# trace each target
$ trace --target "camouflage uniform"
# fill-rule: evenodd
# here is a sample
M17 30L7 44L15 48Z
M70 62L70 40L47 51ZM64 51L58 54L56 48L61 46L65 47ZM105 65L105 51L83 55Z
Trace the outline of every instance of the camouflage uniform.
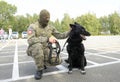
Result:
M54 27L49 25L45 25L38 20L39 21L34 24L31 24L28 29L28 40L27 40L29 45L28 48L28 52L27 50L28 55L32 56L34 60L37 67L37 70L42 70L48 59L49 50L47 46L48 41L49 37L53 36L52 35L56 37L58 39L63 39L68 37L69 31L64 33L61 33L57 31ZM40 16L43 15L45 14L41 14L40 12Z

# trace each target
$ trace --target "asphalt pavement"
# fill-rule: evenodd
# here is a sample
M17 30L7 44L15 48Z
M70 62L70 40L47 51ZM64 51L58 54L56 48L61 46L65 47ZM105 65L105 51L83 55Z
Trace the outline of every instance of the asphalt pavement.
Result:
M27 46L27 40L25 39L20 39L6 40L6 42L0 42L0 82L119 82L120 80L119 75L120 77L120 70L119 72L120 64L120 36L91 36L86 38L88 39L84 41L83 41L85 48L85 54L88 63L86 67L86 74L84 75L82 75L78 69L74 69L72 74L67 74L68 70L67 68L68 64L64 62L64 59L67 59L68 55L65 47L61 54L60 54L63 61L62 64L55 66L51 66L44 70L43 78L40 80L35 80L34 78L34 74L36 70L34 61L33 60L31 57L27 56L26 52ZM62 39L64 40L59 40L62 49L66 39Z

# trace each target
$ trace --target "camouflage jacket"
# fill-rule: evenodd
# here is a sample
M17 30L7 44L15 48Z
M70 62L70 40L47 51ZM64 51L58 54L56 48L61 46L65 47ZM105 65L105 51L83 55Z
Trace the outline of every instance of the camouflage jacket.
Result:
M67 32L62 33L58 32L55 28L49 25L44 28L42 28L40 24L37 22L35 24L31 24L28 28L28 32L27 30L28 34L28 39L27 40L29 45L32 45L36 43L47 43L50 36L51 38L52 34L54 36L58 39L63 39L68 37L69 33L69 31Z

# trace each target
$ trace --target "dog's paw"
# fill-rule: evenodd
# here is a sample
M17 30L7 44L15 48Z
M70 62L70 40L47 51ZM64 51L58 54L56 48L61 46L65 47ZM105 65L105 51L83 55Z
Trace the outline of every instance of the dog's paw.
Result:
M86 73L86 71L85 70L81 70L80 68L80 73L83 75L87 74Z
M68 74L72 74L72 71L68 71Z

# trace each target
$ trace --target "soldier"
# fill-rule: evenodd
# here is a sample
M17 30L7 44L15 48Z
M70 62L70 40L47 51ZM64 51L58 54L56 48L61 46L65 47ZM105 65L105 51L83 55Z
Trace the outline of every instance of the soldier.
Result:
M31 24L28 29L28 38L27 40L29 45L27 50L27 54L33 57L34 60L37 68L37 70L35 74L35 79L37 80L42 78L43 71L44 67L47 63L46 63L48 59L49 49L47 46L48 41L52 43L54 43L56 40L56 38L59 39L63 39L68 37L69 33L69 31L62 33L58 32L53 26L51 26L48 24L50 19L50 14L46 9L42 9L44 10L40 10L42 11L40 12L38 21L34 24ZM53 37L54 35L55 37Z

